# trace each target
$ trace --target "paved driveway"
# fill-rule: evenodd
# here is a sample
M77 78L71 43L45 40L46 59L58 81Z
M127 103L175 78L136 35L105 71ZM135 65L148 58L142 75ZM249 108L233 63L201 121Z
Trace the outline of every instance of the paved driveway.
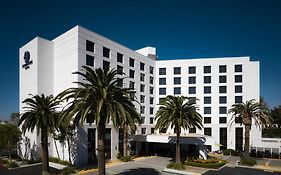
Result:
M275 172L266 172L262 170L253 169L247 168L239 168L225 167L218 171L212 170L210 170L203 174L204 175L281 175L281 173Z

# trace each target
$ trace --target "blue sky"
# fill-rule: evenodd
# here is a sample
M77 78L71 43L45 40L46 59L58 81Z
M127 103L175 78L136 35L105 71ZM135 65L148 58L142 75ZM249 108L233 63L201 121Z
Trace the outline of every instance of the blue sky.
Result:
M0 3L0 57L1 61L0 76L1 81L0 90L0 119L8 118L11 112L18 112L19 94L18 49L24 44L36 36L40 36L47 39L52 39L78 24L128 47L132 49L136 49L148 46L153 46L157 48L159 59L197 58L208 57L241 56L250 56L252 60L260 60L261 94L271 107L281 104L281 47L281 1L277 0L251 1L243 0L190 0L186 1L182 0L149 0L93 1L51 0L47 1L17 0L11 1L5 0Z

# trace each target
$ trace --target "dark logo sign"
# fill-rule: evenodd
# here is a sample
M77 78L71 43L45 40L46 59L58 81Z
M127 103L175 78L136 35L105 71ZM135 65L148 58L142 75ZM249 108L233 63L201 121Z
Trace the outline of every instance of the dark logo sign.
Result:
M27 69L29 69L31 64L34 62L31 60L30 59L30 52L29 51L25 51L24 53L24 57L23 58L25 62L22 66L22 68Z

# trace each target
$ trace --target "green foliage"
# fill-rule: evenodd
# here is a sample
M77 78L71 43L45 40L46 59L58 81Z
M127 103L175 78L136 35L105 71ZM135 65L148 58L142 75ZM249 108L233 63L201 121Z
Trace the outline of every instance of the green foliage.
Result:
M132 157L130 156L124 156L120 158L121 161L126 162L132 161Z
M262 137L265 138L281 138L281 128L270 128L268 129L263 129L262 132Z
M273 119L275 124L277 124L281 125L281 105L277 107L274 107L271 111L271 116Z
M217 160L219 161L215 161L199 162L200 161L195 162L189 161L185 161L185 164L191 166L201 167L206 168L218 168L224 166L226 162L225 160Z
M185 168L184 164L180 163L170 163L167 165L167 169L168 168L179 170L185 169Z
M24 162L27 162L25 163L30 164L41 163L43 161L40 159L36 160L24 160Z
M9 162L7 165L8 168L13 168L18 167L18 164L15 162Z
M223 154L226 155L230 155L230 154L234 156L237 156L238 154L238 152L232 149L227 149L223 151Z
M19 142L21 138L21 134L20 129L16 126L12 124L6 123L8 124L0 124L0 141L1 139L0 145L0 149L6 149L10 150L17 147L17 143Z
M249 157L245 157L243 155L240 159L240 164L245 165L253 166L258 162L253 158Z
M72 167L67 167L63 168L61 172L59 173L62 174L64 175L65 174L75 174L76 172L76 171L75 167L74 167L70 166Z
M7 160L0 159L0 164L8 164L10 162Z
M52 162L57 163L62 165L66 165L68 166L71 164L67 161L61 160L59 158L53 157L49 157L49 161Z

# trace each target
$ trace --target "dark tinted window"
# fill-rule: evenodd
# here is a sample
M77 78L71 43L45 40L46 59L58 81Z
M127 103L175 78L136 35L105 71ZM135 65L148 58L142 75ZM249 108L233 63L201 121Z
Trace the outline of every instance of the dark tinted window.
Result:
M159 95L166 95L166 88L159 88Z
M123 67L119 65L117 65L117 73L121 75L123 74Z
M196 87L189 87L189 94L196 94Z
M211 104L211 97L204 97L204 104Z
M189 69L189 74L196 74L196 67L194 66L190 66Z
M119 53L117 53L117 62L123 63L123 54Z
M235 75L235 82L237 83L238 82L242 82L242 75Z
M103 69L105 70L109 70L110 66L110 62L104 60L103 63Z
M135 82L130 81L129 84L129 88L134 89L135 83Z
M204 94L210 94L211 92L211 86L205 86L204 89Z
M166 78L159 78L159 85L166 85Z
M219 93L227 93L227 87L225 86L219 86Z
M211 76L204 76L204 83L211 83Z
M227 66L225 65L220 65L219 68L219 73L226 73L227 71Z
M103 47L103 56L107 58L111 57L110 56L110 49L109 49L105 47Z
M154 100L154 98L152 97L150 97L150 104L153 104Z
M204 135L212 136L212 129L210 128L204 128Z
M154 88L152 87L150 87L150 94L153 94L154 92Z
M181 88L179 87L175 87L174 90L174 94L181 94Z
M89 55L86 55L86 65L90 66L94 66L94 57Z
M150 124L153 124L154 118L152 117L150 117ZM154 131L152 132L153 127L152 129L151 127L151 132L154 133Z
M159 75L166 75L166 68L159 68Z
M174 67L174 74L181 74L181 67Z
M210 124L211 122L211 117L204 117L204 124Z
M154 77L151 77L150 75L150 84L154 84Z
M140 87L140 92L145 92L145 85L141 84Z
M181 77L174 77L174 84L181 84Z
M136 61L132 58L129 58L129 65L130 67L134 67L134 62Z
M94 52L94 46L95 44L93 42L86 40L86 49L87 51Z
M227 114L227 107L219 107L219 114Z
M141 73L140 74L140 81L144 81L145 79L145 74Z
M219 83L226 83L227 81L227 77L225 76L219 76Z
M235 93L242 93L242 86L241 85L237 85L236 87L235 85Z
M243 99L242 100L242 96L235 96L235 103L242 103Z
M219 117L219 123L223 124L227 123L227 117Z
M134 75L135 71L133 70L129 70L129 76L130 78L134 78Z
M196 77L189 77L189 84L196 84Z
M227 96L220 96L219 99L219 103L222 104L226 104L227 102Z
M242 65L235 65L235 72L242 72Z
M204 73L211 73L211 66L204 66Z
M211 107L204 107L204 114L211 114Z
M150 66L150 70L149 68L150 74L153 74L154 70L154 67Z
M140 63L140 70L144 70L145 64L141 62Z

